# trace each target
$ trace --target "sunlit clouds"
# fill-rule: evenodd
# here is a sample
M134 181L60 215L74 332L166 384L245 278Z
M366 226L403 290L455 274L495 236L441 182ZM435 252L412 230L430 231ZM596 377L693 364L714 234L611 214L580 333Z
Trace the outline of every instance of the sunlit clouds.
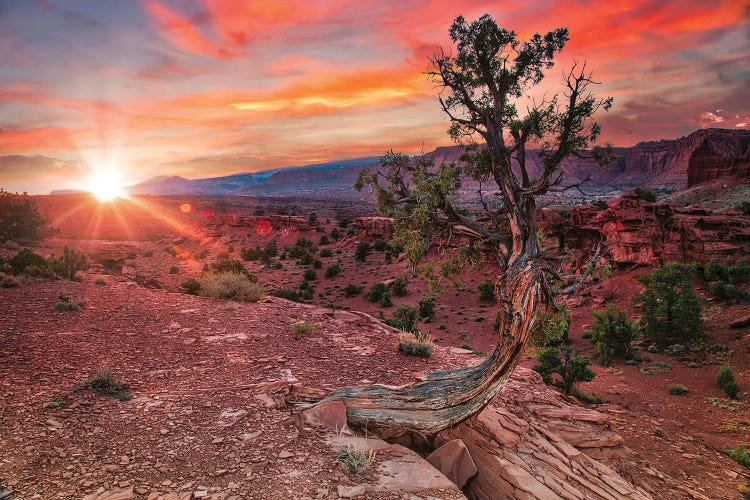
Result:
M565 25L572 38L541 88L554 91L562 73L577 60L586 60L601 85L597 91L616 98L612 112L601 116L605 139L624 146L643 140L679 137L701 127L749 128L750 116L750 43L747 4L730 0L712 2L639 0L463 2L446 0L265 2L230 2L219 0L144 0L136 2L99 2L79 0L0 3L0 186L37 193L62 188L85 188L91 174L106 165L115 165L120 182L133 183L158 175L180 175L191 178L246 172L360 156L376 156L391 148L412 153L448 144L447 123L435 99L436 89L424 73L439 46L449 47L447 29L456 14L472 19L486 12L524 37Z

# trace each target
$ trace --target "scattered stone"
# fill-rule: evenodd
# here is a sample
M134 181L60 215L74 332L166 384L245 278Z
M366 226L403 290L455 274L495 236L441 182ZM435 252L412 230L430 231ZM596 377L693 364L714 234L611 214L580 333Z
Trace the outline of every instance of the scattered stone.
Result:
M331 429L337 431L346 427L347 421L347 413L345 405L340 401L328 401L317 405L302 412L302 419L303 423L310 426Z
M473 477L478 471L476 466L465 444L459 439L453 439L444 444L428 456L426 460L460 488L463 488L467 481Z

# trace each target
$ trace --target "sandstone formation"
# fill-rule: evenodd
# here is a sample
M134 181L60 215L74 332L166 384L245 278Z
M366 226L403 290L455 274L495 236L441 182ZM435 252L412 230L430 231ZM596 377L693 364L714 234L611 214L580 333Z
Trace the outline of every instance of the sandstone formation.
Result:
M688 187L720 180L728 182L750 182L750 155L742 157L737 155L731 157L727 157L715 151L708 139L704 139L700 146L693 151L688 163ZM750 142L747 143L745 154L750 153L747 149L750 148Z

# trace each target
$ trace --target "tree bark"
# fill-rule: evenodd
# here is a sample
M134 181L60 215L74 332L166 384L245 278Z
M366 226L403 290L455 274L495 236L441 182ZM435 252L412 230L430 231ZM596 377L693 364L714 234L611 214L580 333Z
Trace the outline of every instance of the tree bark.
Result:
M494 351L480 365L430 374L425 381L400 387L376 385L359 388L344 388L336 390L320 402L340 400L346 407L348 424L354 428L365 428L369 431L382 436L391 435L396 431L432 436L445 429L454 426L484 409L504 386L508 378L521 359L534 323L536 309L545 299L545 274L532 261L520 266L511 266L500 279L499 301L500 336Z

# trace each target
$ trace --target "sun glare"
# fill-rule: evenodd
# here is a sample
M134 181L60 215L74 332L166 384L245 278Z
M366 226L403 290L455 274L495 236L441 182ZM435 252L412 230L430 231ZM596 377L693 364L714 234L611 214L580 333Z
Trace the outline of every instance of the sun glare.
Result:
M117 198L125 196L123 183L116 174L108 172L107 173L99 172L92 177L88 185L88 189L99 201L111 201Z

